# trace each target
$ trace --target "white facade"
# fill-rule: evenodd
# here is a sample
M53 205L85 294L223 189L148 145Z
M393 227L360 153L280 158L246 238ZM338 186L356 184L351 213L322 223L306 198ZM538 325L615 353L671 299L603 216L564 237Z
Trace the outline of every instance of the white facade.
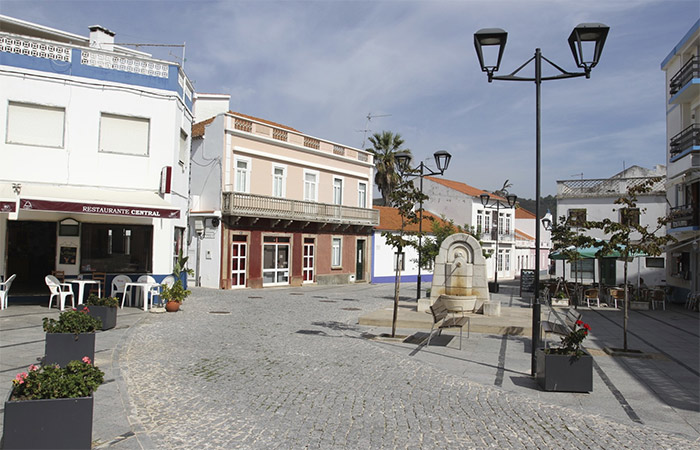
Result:
M390 283L395 281L397 252L395 248L387 243L381 231L376 230L373 236L372 283ZM410 246L403 249L403 263L401 266L401 282L414 282L417 280L418 268L418 253L415 248ZM422 281L426 283L432 281L432 269L424 266L421 272Z
M700 207L700 20L698 20L677 44L661 64L661 69L665 72L666 86L667 178L667 197L671 221L667 231L679 241L668 246L666 264L666 280L668 285L673 287L672 297L681 303L689 292L700 292Z
M90 37L81 37L0 15L0 86L0 150L3 160L0 171L0 245L0 271L7 276L18 273L14 285L46 291L42 278L56 269L70 277L95 270L116 273L167 275L172 271L174 257L187 225L192 86L177 64L153 59L149 55L113 45L115 34L101 27L91 27ZM25 247L32 239L23 233L32 228L34 234L56 233L36 248L28 266ZM65 231L74 221L78 224L77 236Z
M665 169L662 164L650 170L634 166L608 179L557 180L557 215L569 217L576 214L583 214L582 221L600 221L607 219L617 222L621 216L620 207L613 202L627 192L627 187L641 183L651 177L661 177L662 180L654 184L651 193L638 196L637 204L640 225L649 226L650 231L656 227L657 219L666 215L666 206L664 185ZM605 285L617 285L623 283L624 262L605 257L602 266L591 260L583 262L585 266L577 270L568 263L564 265L560 260L556 262L556 276L572 280L576 277L586 283L601 282ZM663 257L659 257L641 257L628 265L628 282L636 282L639 275L647 286L665 285L665 275ZM587 230L586 234L597 239L605 240L609 238L600 230ZM662 229L656 235L662 235L666 231ZM630 237L635 240L635 232Z

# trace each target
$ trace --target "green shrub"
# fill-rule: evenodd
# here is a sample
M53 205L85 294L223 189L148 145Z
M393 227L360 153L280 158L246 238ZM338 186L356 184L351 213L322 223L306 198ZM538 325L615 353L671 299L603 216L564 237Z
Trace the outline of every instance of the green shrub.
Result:
M52 399L85 397L90 395L103 383L104 373L97 367L92 364L89 357L85 356L81 361L70 361L65 368L61 368L57 365L39 367L34 365L30 365L28 371L17 374L13 381L12 400Z
M88 298L86 302L87 306L97 306L118 307L120 301L115 297L98 297L92 293Z
M92 317L87 314L89 310L87 306L80 311L74 309L66 311L60 314L58 319L43 318L43 328L46 333L72 333L76 334L83 333L90 333L102 328L102 320Z
M172 301L180 303L184 301L187 296L191 294L191 290L185 290L182 284L180 279L177 279L171 288L164 284L161 287L161 298L167 301Z

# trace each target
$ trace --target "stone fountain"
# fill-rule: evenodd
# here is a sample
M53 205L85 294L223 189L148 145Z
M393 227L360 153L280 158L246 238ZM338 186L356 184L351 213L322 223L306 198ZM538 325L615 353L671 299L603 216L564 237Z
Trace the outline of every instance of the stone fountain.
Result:
M491 303L489 295L485 261L480 244L473 236L462 233L457 233L448 237L442 242L439 253L435 260L430 299L418 299L418 311L427 311L431 305L440 297L449 310L479 313L496 316L500 315L500 303Z

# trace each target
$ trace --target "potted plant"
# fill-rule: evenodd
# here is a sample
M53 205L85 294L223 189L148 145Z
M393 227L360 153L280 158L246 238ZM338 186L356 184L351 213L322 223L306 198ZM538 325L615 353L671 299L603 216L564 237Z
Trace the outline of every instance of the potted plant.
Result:
M580 347L590 330L590 326L578 319L573 328L568 334L561 338L561 346L544 349L537 349L536 354L537 369L536 374L536 379L540 387L547 391L574 392L592 392L592 356Z
M190 290L186 290L182 285L181 281L178 277L171 287L165 284L161 285L161 298L166 301L165 307L168 312L174 312L178 310L181 304L191 292Z
M566 292L562 291L560 291L555 294L553 298L552 305L568 305L569 303L569 299L567 296Z
M89 357L85 356L79 360L70 361L63 369L56 365L30 366L27 372L22 372L15 377L10 394L4 405L3 432L3 448L53 448L90 449L92 441L93 393L104 381L104 373L94 365ZM64 418L70 418L70 426L65 422Z
M85 355L94 360L95 331L103 326L101 320L89 316L89 309L86 305L82 310L72 309L60 314L58 320L43 317L43 328L46 333L45 344L45 353L44 364L57 364L61 367L65 367L71 360L80 360Z
M98 297L91 293L86 302L88 309L88 313L91 317L100 319L102 323L101 330L107 330L115 327L117 320L117 309L119 302L116 297Z

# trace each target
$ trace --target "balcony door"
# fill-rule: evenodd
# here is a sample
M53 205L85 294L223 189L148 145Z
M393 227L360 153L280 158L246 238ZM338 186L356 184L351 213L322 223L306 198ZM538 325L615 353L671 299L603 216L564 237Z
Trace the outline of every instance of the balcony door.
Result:
M289 284L290 243L290 237L265 236L263 242L263 286L285 285Z
M231 238L231 272L230 276L231 280L231 288L242 288L246 286L247 248L246 236L238 235L233 235Z
M315 252L315 242L314 238L304 238L303 253L303 283L314 283Z

